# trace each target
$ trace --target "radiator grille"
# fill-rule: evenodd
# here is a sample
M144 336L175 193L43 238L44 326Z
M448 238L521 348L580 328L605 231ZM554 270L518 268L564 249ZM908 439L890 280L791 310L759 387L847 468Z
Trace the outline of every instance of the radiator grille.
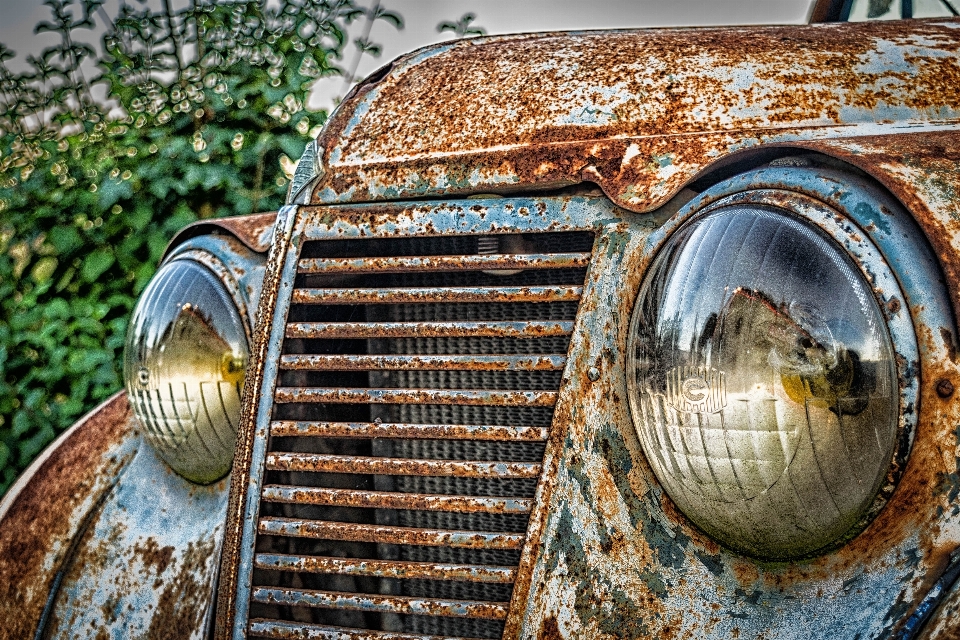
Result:
M257 637L378 638L501 638L568 347L593 242L592 233L572 232L501 236L313 241L302 248L282 353L261 498L251 600L249 635Z

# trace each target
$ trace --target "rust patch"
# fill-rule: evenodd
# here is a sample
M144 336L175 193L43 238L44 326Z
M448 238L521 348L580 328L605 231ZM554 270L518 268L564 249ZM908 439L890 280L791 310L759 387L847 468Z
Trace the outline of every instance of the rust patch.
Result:
M120 392L87 415L50 448L22 477L28 483L18 490L16 485L3 501L9 507L0 523L0 619L4 620L3 638L32 637L44 608L53 579L63 561L75 527L102 492L109 489L111 481L128 461L114 456L121 441L130 433L132 426L130 410L125 392Z
M235 237L245 246L256 253L265 253L269 250L272 234L272 230L277 218L277 212L268 212L211 220L202 220L188 225L179 231L169 243L164 253L164 257L175 247L190 238L206 234L214 230L225 231Z
M628 208L642 212L660 204L715 157L778 136L809 137L811 129L859 123L884 124L900 119L943 122L955 117L960 103L960 68L953 62L960 46L955 28L941 22L904 22L835 25L685 29L509 36L440 46L399 59L385 79L366 85L348 98L317 141L328 169L312 200L371 201L400 197L561 186L589 180L598 182L611 199ZM897 48L907 68L888 62L888 48ZM436 95L456 95L457 100L437 100Z
M197 578L197 576L207 576L206 566L215 550L215 541L211 538L199 543L190 543L180 563L175 577L167 582L167 588L159 595L157 608L146 636L150 640L175 640L182 638L184 630L200 629L205 614L210 603L209 585Z
M154 538L147 538L145 542L136 544L133 549L134 555L140 559L144 564L147 569L152 568L158 574L165 572L172 559L174 551L174 547L168 545L161 548Z
M560 631L559 626L555 617L551 616L544 619L540 630L538 634L538 640L562 640L564 637Z

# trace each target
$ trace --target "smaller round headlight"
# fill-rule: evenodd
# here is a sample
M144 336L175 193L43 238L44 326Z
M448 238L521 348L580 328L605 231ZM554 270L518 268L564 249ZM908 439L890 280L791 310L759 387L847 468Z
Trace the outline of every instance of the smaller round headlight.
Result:
M176 259L162 265L138 301L128 333L124 359L125 385L137 417L144 428L145 436L165 461L181 476L198 483L209 483L223 477L231 466L237 431L242 383L249 356L249 348L243 319L227 288L210 269L191 259Z

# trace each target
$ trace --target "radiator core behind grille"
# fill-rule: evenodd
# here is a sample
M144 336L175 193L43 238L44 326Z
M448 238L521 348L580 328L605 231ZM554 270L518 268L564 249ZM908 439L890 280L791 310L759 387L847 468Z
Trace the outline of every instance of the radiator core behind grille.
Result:
M257 637L377 637L500 638L508 607L593 241L592 233L570 232L523 235L312 241L302 248L277 381L259 518L251 598L249 635Z

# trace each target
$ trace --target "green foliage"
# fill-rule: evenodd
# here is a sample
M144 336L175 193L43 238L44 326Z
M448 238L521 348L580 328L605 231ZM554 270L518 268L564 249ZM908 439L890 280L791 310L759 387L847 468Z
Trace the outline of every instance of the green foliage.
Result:
M128 317L174 232L197 219L277 209L288 184L282 166L298 156L327 114L304 110L306 93L315 78L340 71L331 63L343 53L345 24L367 13L348 0L298 0L197 3L175 12L165 0L160 10L122 4L117 16L108 17L99 0L48 0L53 18L35 29L60 34L60 43L26 59L31 69L17 74L7 64L15 54L0 43L0 411L0 493L58 433L121 386L121 358ZM107 26L99 53L79 37L94 26L94 18Z
M443 21L438 24L436 28L438 33L442 33L446 31L452 32L457 38L461 38L486 35L486 30L482 27L476 26L471 24L476 18L475 13L467 12L462 15L457 22L447 21Z

